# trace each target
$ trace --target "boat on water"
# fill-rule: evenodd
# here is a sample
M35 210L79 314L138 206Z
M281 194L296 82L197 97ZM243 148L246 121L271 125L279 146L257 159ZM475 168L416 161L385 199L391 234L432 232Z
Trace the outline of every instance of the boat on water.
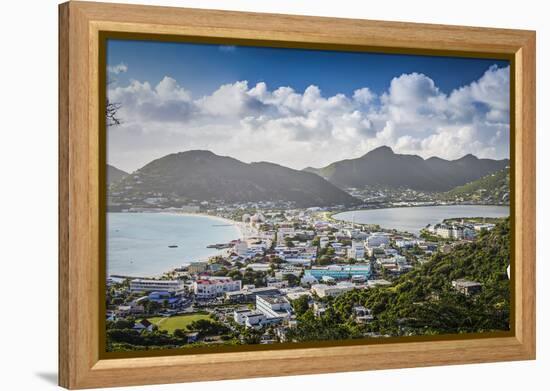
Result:
M170 245L167 247L172 248L178 248L178 245Z

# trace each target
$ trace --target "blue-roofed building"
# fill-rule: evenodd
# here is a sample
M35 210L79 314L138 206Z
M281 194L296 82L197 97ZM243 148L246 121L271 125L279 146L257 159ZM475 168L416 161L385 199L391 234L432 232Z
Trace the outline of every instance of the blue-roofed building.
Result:
M166 300L170 306L177 304L180 300L180 298L169 292L155 291L156 292L152 292L148 295L148 299L155 302L160 303L164 303Z

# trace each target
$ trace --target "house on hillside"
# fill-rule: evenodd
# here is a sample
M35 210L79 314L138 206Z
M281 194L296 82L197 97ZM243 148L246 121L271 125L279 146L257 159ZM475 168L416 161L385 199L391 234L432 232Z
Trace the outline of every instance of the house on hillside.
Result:
M459 292L467 296L470 296L481 292L482 287L481 283L464 279L452 280L452 286Z

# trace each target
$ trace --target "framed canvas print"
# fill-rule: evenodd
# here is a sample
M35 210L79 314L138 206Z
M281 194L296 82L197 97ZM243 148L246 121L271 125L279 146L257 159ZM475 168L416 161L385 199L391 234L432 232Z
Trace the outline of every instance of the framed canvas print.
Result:
M60 274L60 385L69 388L85 388L530 359L535 359L535 32L527 31L79 2L60 4L60 240L59 244Z

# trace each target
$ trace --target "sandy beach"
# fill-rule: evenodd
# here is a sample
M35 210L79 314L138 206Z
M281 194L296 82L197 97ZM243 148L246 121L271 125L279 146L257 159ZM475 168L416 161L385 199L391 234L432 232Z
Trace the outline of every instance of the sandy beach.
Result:
M201 213L181 213L172 211L160 212L141 213L148 223L140 226L133 223L124 221L124 216L132 214L118 213L112 215L122 217L120 225L112 229L112 236L109 242L108 257L113 266L108 268L108 274L154 277L162 274L195 261L205 261L217 254L223 254L222 250L207 249L207 246L220 243L227 243L232 240L239 239L243 240L253 235L254 229L248 225L225 218ZM195 235L191 242L183 243L177 234L179 217L183 217L182 221L192 221L191 217L198 217L192 224L184 223L183 227L185 235ZM148 222L147 217L153 215L172 217L172 222L168 221L167 226L173 225L167 232L163 225L157 227L155 221ZM175 248L167 248L172 244L180 245ZM151 254L150 247L155 245L155 251ZM217 232L227 232L220 236ZM146 231L145 236L139 236L143 235L142 230ZM135 243L136 238L142 238ZM188 230L185 234L185 225ZM159 265L166 264L165 268ZM197 229L192 229L195 224ZM129 237L123 237L129 233Z
M257 230L246 223L236 221L215 215L211 215L203 213L179 212L157 212L160 213L181 216L189 216L204 217L216 220L223 224L231 225L238 229L240 238L241 240L245 240L252 237L257 236Z

